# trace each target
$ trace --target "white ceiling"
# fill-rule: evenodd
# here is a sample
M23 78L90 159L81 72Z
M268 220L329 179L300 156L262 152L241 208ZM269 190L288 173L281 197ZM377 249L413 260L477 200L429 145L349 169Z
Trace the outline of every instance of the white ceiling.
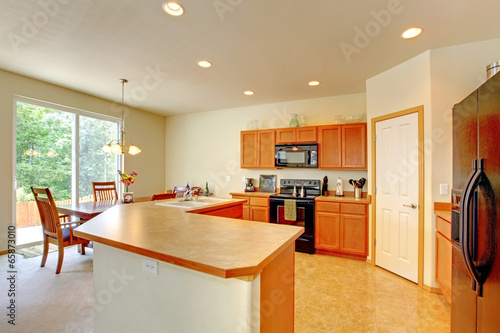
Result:
M195 112L364 92L365 80L429 49L500 37L500 1L492 0L180 0L186 13L178 18L167 15L161 10L162 0L42 0L2 0L0 4L0 68L110 100L121 100L121 77L130 80L125 87L125 104L165 115ZM414 25L424 27L423 35L413 40L404 40L399 36L403 30ZM207 70L196 65L201 59L210 60L214 65ZM321 85L313 88L306 85L312 79L321 81ZM243 90L255 90L255 96L243 96Z

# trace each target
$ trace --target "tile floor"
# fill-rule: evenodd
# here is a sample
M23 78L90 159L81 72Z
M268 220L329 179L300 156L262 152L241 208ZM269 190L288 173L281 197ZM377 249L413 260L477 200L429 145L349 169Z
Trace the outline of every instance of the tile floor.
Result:
M442 295L434 294L423 290L413 283L382 269L361 261L322 255L312 255L296 252L296 294L295 332L299 333L320 332L336 333L345 332L417 332L421 333L428 332L436 333L443 332L450 332L450 306Z

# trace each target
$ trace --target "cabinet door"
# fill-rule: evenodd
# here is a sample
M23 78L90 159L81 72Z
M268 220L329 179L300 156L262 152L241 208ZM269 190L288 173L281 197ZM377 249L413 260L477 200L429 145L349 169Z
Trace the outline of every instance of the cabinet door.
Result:
M240 146L241 144L240 157L241 168L257 168L257 131L242 131L241 133Z
M296 128L279 128L281 129L276 129L276 144L296 143Z
M366 156L367 149L366 144L366 123L359 123L361 124L342 125L342 168L367 169Z
M328 126L322 126L318 127L319 168L342 168L341 151L342 143L341 145L342 130L340 125L332 125Z
M248 205L243 205L243 220L250 220L250 206Z
M448 302L451 302L451 291L452 259L452 248L451 241L447 239L440 233L436 231L436 271L435 276L436 282L439 286L445 297L447 298Z
M302 127L296 128L296 142L301 143L316 143L317 141L317 127L315 126L309 126L307 127Z
M342 252L354 254L359 255L367 255L367 229L366 216L362 215L357 215L341 214L340 229L340 249Z
M315 246L317 249L330 250L339 250L340 246L340 239L339 228L340 214L323 212L316 212L315 241Z
M275 148L275 130L258 130L258 168L275 168L275 158L274 154Z
M269 208L264 207L260 207L250 206L250 220L252 221L269 222Z

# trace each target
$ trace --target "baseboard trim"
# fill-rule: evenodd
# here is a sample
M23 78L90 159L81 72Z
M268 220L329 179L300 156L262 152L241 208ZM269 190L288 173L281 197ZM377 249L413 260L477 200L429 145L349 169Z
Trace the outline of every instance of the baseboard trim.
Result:
M432 292L430 293L442 294L442 291L438 288L429 286L425 284L424 283L422 288L427 291Z

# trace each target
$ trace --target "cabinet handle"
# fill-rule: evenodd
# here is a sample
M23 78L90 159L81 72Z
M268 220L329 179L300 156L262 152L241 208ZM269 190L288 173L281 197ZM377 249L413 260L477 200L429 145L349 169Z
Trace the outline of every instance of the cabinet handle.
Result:
M417 205L413 203L411 204L407 205L409 204L403 204L404 207L408 207L413 209L417 208Z

